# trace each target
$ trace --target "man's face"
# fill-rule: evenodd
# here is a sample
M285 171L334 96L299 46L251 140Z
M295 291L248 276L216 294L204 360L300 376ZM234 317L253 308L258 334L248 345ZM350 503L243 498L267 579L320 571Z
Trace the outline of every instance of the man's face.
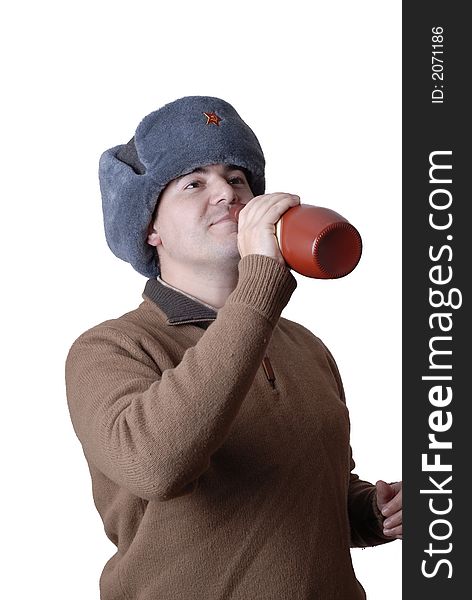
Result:
M170 182L161 194L156 217L149 230L148 243L158 248L161 265L169 269L195 267L221 266L231 260L237 265L239 258L237 243L237 223L228 219L220 221L229 215L229 207L233 204L245 204L254 197L244 173L240 168L230 165L216 164L199 168Z

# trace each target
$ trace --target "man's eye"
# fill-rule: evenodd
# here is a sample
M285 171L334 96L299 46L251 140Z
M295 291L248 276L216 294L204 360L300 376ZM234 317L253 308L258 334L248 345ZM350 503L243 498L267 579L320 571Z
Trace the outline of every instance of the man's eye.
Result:
M186 185L184 189L192 189L199 186L199 182L197 181L191 181Z
M233 176L235 177L231 177L229 180L230 183L241 184L245 182L241 176Z

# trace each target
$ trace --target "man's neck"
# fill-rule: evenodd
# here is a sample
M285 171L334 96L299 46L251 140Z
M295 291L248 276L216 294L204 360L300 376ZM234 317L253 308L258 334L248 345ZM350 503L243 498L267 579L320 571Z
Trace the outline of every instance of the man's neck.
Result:
M175 269L162 269L160 278L164 284L167 284L202 302L216 311L224 305L228 297L236 287L238 280L238 272L237 268L226 271L216 270L207 273L201 273L197 274L192 271L191 273Z

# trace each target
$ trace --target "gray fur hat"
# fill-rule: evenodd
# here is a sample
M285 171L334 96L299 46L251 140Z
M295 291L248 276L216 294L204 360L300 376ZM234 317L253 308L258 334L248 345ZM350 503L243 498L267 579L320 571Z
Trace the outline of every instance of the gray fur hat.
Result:
M156 277L159 273L156 249L147 243L147 230L161 192L170 181L201 166L220 163L238 166L246 170L252 192L257 196L265 192L265 161L261 147L254 133L230 104L218 98L201 96L190 96L176 100L149 114L141 120L132 139L127 143L110 148L101 155L99 165L99 176L106 241L113 253L121 259L130 263L136 271L147 277Z

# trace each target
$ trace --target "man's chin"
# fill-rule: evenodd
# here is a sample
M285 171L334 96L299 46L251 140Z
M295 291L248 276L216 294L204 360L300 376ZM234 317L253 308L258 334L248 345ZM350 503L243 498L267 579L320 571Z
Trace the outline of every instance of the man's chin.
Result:
M241 258L238 250L236 246L236 248L227 249L227 252L222 252L218 258L218 263L223 266L237 265Z

